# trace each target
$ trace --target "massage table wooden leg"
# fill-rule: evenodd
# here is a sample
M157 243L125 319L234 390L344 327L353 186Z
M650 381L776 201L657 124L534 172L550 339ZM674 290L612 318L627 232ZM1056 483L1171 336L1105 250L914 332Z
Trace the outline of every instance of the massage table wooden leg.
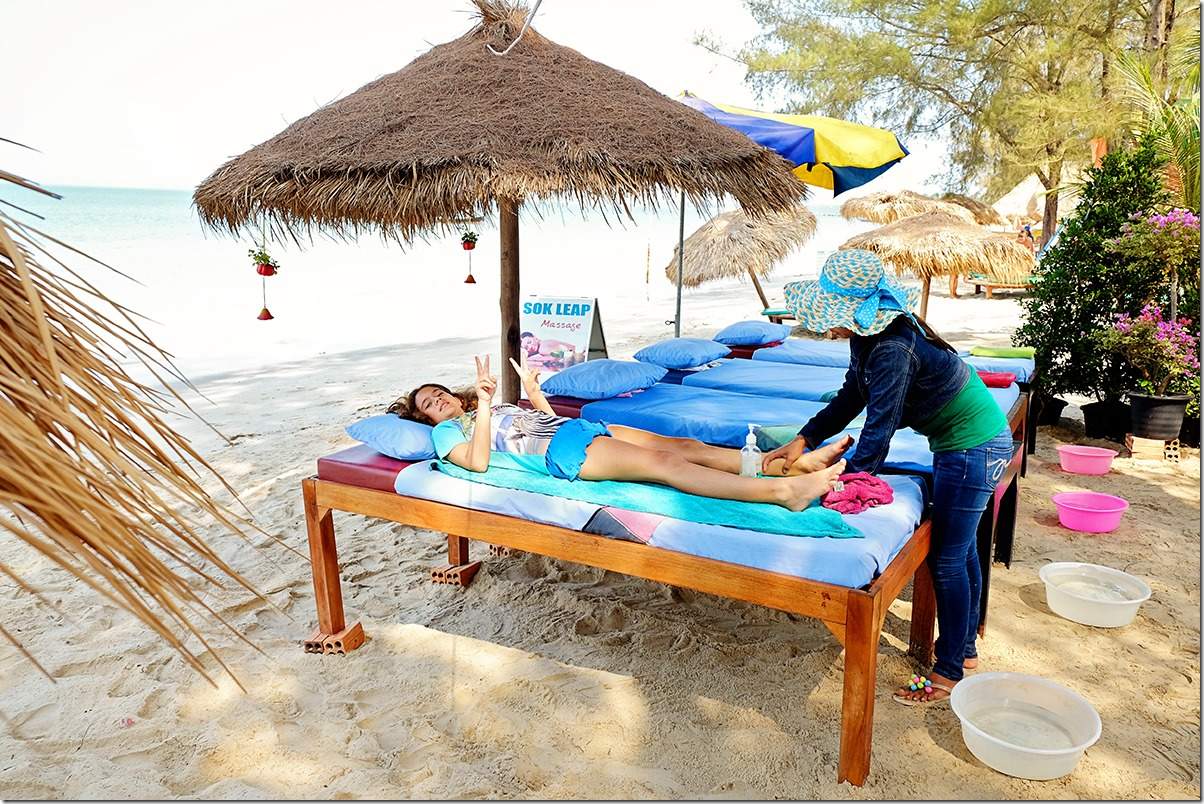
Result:
M481 561L470 562L469 557L469 538L448 534L448 564L432 569L431 574L432 582L439 584L455 585L466 587L470 585L481 566Z
M345 623L334 527L331 508L319 508L316 498L316 482L312 477L302 481L303 496L312 574L319 626L304 644L306 653L345 654L362 645L365 640L361 625L357 622L348 627Z
M909 644L909 653L922 666L926 668L932 662L934 642L934 630L936 614L936 603L931 571L926 561L917 566L913 582L911 620Z
M852 589L848 595L845 628L845 658L838 779L859 786L865 783L870 768L878 647L882 618L879 595Z

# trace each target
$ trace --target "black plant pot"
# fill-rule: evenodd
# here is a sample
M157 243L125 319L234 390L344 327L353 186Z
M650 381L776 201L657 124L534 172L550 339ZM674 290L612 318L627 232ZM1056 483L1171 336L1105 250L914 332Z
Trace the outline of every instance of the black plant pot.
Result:
M1179 435L1179 439L1182 445L1199 448L1200 444L1200 420L1199 416L1185 417Z
M1056 397L1041 395L1037 395L1034 400L1036 422L1038 426L1058 425L1063 411L1068 404L1067 400Z
M1184 423L1184 413L1190 397L1183 395L1161 396L1130 392L1132 432L1135 437L1163 440L1177 439Z
M1118 400L1105 400L1084 405L1082 409L1084 416L1085 435L1090 438L1101 438L1123 443L1125 436L1130 430L1132 421L1129 405Z

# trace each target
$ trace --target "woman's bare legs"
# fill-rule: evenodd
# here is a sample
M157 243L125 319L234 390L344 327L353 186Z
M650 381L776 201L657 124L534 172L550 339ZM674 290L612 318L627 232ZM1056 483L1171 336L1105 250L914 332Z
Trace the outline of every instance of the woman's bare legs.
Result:
M794 511L801 510L830 489L833 482L844 469L844 460L821 471L783 478L749 478L693 463L678 453L666 450L649 449L615 438L596 437L588 448L580 477L587 480L619 480L653 482L670 486L688 493L724 499L777 504Z
M641 429L618 425L609 425L613 438L647 449L674 452L693 464L738 475L740 471L740 450L708 445L695 439L667 437ZM836 462L852 444L852 436L847 436L842 440L816 450L805 453L788 472L779 474L797 474L822 470Z

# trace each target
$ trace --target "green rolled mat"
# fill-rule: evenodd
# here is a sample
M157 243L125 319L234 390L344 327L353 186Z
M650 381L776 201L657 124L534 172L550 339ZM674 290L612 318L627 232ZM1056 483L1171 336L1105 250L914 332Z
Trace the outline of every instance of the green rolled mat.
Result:
M1034 347L999 347L975 346L970 349L970 355L980 357L1009 358L1023 358L1032 359L1036 356Z

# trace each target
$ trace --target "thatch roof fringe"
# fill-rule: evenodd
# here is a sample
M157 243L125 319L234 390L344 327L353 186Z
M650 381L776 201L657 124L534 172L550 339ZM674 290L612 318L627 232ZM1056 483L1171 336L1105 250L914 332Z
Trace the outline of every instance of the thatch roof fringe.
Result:
M907 218L854 237L842 244L841 249L865 249L876 253L900 275L909 272L920 278L957 275L982 274L1004 283L1020 283L1030 275L1034 264L1033 254L1008 234L994 232L940 212L932 212Z
M346 238L377 229L409 241L425 232L444 230L449 220L465 216L488 216L499 198L544 200L563 195L623 216L631 202L654 207L683 191L697 208L730 194L747 210L781 209L805 197L786 160L635 79L546 39L533 26L506 57L495 56L486 45L504 50L521 28L527 10L498 0L477 0L480 21L462 37L431 49L397 72L385 76L293 123L278 135L224 164L199 186L193 198L205 225L232 233L265 225L278 236L308 234L316 227Z
M958 204L937 200L921 194L906 190L874 193L846 201L841 207L841 215L847 219L860 219L881 224L889 224L912 216L929 212L940 211L968 223L974 223L975 219L971 212Z
M1008 226L1009 222L1002 214L986 203L965 195L956 193L944 193L939 200L955 204L968 210L973 215L975 223L985 226Z

